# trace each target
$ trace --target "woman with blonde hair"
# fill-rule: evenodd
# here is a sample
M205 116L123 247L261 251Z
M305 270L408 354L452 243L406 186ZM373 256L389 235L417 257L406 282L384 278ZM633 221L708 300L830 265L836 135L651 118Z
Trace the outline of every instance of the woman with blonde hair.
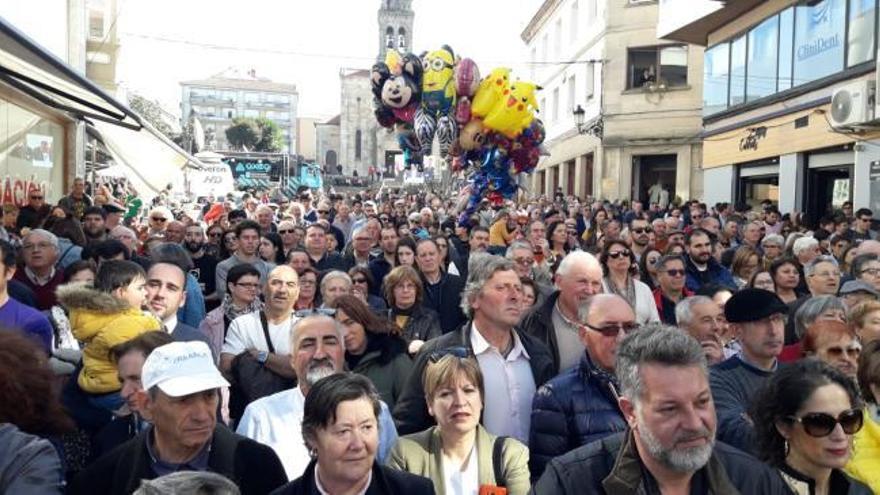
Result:
M458 347L432 353L422 378L429 412L438 424L418 433L401 437L389 456L387 466L431 479L437 495L458 495L479 493L482 487L503 487L509 495L525 495L530 488L528 464L529 453L527 448L514 438L492 436L479 423L484 398L483 377L476 359L464 348Z

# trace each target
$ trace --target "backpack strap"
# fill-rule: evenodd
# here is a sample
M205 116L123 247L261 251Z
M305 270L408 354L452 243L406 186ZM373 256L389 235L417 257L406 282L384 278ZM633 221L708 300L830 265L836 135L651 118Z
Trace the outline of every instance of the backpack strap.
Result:
M265 339L267 343L268 352L275 354L275 350L269 334L267 318L263 310L259 312L259 313L263 331Z
M495 485L499 487L505 487L506 483L503 477L503 467L502 452L504 443L508 436L497 436L493 443L492 462L495 480Z

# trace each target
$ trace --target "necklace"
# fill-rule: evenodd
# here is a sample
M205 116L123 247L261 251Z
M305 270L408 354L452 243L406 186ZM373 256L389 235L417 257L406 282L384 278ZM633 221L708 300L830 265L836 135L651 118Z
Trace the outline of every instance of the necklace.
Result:
M556 312L557 312L569 328L577 333L582 325L579 323L573 321L567 317L561 309L559 305L558 299L555 305Z

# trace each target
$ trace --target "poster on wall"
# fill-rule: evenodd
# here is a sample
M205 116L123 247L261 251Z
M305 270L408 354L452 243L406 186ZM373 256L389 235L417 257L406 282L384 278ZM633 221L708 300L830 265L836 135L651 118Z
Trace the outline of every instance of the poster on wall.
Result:
M51 136L36 134L26 134L26 144L27 148L26 153L27 157L35 167L51 169L53 166L53 137Z

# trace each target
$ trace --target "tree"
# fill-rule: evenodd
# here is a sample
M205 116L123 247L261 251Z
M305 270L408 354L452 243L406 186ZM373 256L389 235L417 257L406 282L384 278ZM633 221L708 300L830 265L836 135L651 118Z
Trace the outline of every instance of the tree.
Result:
M250 118L234 118L232 126L228 127L225 131L227 141L233 149L243 149L255 151L257 143L262 139L262 132L256 121Z
M260 138L257 144L255 150L265 152L276 152L281 151L283 144L281 130L275 122L264 118L256 118L256 123L261 132Z
M172 127L167 123L166 119L169 114L165 111L157 101L148 99L136 94L132 93L129 96L129 105L132 110L160 132L171 139L174 139L177 135Z

